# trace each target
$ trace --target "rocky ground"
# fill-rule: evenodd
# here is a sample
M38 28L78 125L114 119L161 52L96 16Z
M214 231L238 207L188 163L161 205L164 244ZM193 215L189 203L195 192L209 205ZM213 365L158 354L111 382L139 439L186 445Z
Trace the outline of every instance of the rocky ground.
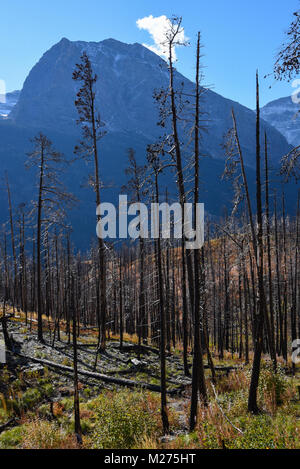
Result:
M49 333L45 326L44 335L45 343L41 344L37 338L36 323L26 326L21 317L9 321L8 329L14 344L14 353L6 353L7 363L1 366L6 375L6 380L0 382L0 394L7 396L7 389L14 389L18 394L26 397L28 393L33 395L30 403L24 402L21 407L35 409L37 413L41 406L49 405L49 410L53 409L53 404L61 402L65 398L73 396L73 348L72 343L68 343L68 336L62 331L60 341L56 340L53 347L53 335ZM95 331L91 330L82 331L78 339L78 353L79 385L81 398L85 400L95 397L103 390L114 390L127 388L127 382L136 384L136 389L143 388L148 385L159 392L160 378L160 365L158 349L151 347L143 347L139 354L136 344L128 340L124 341L124 347L121 351L118 339L108 339L106 351L98 354L97 364L95 369L97 342ZM169 403L176 413L180 422L181 432L186 431L187 425L185 410L188 400L191 378L184 376L181 353L167 354L167 383L170 394ZM89 376L83 372L90 372L107 376L107 381ZM108 381L115 378L120 379L121 384ZM0 424L6 424L7 417L2 419L0 414ZM61 365L65 369L59 369L54 365Z
M138 382L159 385L160 381L160 373L159 350L152 347L143 347L140 354L137 345L127 340L122 351L117 340L108 340L106 351L98 354L97 365L95 369L97 344L96 337L88 331L82 333L78 339L78 369L87 371L100 373L109 376L123 379L124 378ZM30 326L25 326L22 322L11 321L9 325L9 331L14 340L16 352L20 355L27 357L27 359L19 356L8 355L8 364L12 364L23 369L41 369L42 365L32 362L29 358L49 361L69 367L73 365L73 348L72 343L68 343L68 337L61 332L61 341L56 340L54 346L52 346L53 337L48 332L44 332L45 344L39 343L35 329L30 330ZM167 354L167 382L171 391L182 393L192 380L184 375L181 354ZM110 384L97 380L94 384L99 388L110 388ZM84 380L95 381L85 376Z
M144 346L138 351L135 337L125 337L124 347L120 350L118 337L111 337L107 342L106 352L98 354L96 368L97 331L92 329L82 329L78 338L78 362L81 418L85 448L221 448L225 446L230 448L300 448L299 369L295 377L291 376L291 367L279 362L279 372L274 376L268 356L263 358L259 390L259 401L262 411L257 417L247 413L247 403L251 365L228 353L221 362L213 355L217 377L215 388L211 383L209 366L205 364L206 381L208 390L209 405L199 409L199 422L194 434L188 434L188 425L191 378L184 375L181 350L167 354L167 373L168 405L171 432L168 436L162 433L160 413L160 367L159 352L157 348ZM36 321L27 326L22 318L16 317L8 321L8 329L13 341L14 348L13 353L7 353L7 363L0 365L0 448L71 448L77 445L74 433L73 404L73 347L70 339L62 329L60 340L53 343L53 333L49 333L48 323L44 324L44 345L37 340Z

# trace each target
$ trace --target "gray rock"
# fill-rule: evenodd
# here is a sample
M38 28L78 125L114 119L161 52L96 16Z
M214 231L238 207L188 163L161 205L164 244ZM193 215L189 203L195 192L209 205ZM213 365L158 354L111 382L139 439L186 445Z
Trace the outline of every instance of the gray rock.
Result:
M141 366L143 363L139 360L134 358L130 360L133 365L136 366Z
M157 106L153 99L153 91L168 87L169 82L167 64L162 58L140 44L128 44L112 39L96 42L72 41L64 38L47 51L32 69L25 82L19 98L9 117L18 124L35 126L59 131L63 129L71 134L76 132L77 111L74 105L74 99L78 86L72 79L75 64L79 62L82 52L86 51L90 58L94 70L98 77L96 93L96 104L100 111L108 133L129 134L133 140L143 139L153 142L161 133L161 129L156 125L159 118ZM255 115L253 111L208 89L202 98L203 107L208 114L207 133L203 133L203 145L205 152L214 158L224 159L224 153L220 147L225 132L232 127L231 110L234 107L237 118L241 143L245 153L245 162L254 168L255 162ZM286 147L286 142L283 136L269 125L265 123L270 143L270 158L278 162L278 152ZM194 93L194 86L192 82L176 71L174 76L176 89L180 89L183 83L186 93ZM182 128L182 137L186 134Z
M299 104L293 102L291 95L287 97L278 99L270 102L261 109L261 117L274 127L280 132L284 135L287 140L291 145L296 146L300 145L300 108Z

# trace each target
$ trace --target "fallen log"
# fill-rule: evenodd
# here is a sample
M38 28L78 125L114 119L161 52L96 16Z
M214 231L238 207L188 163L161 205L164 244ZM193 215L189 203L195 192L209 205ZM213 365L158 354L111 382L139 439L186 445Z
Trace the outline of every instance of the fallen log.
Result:
M218 396L216 392L215 387L213 383L211 383L213 391L215 396L216 402L220 410L224 417L230 424L233 428L241 434L243 435L244 433L241 429L234 425L224 412L219 402Z
M131 388L138 388L147 389L154 392L161 392L160 386L152 384L134 381L126 379L113 377L99 373L82 370L78 369L78 374L85 376L108 383ZM22 358L38 363L42 364L49 367L67 372L72 373L74 372L73 368L68 366L62 365L51 361L28 356L14 352L14 354ZM180 393L182 389L180 388L178 389L171 389L166 392L170 395L174 395Z
M229 372L233 370L237 370L242 368L242 366L229 366L215 365L215 367L214 367L216 371L222 371ZM204 367L206 369L210 369L210 366L207 364L205 364Z
M157 355L160 355L160 350L151 346L134 344L125 344L121 347L121 349L119 345L115 344L113 346L117 348L120 348L120 350L124 352L129 352L134 351L132 352L149 353L153 353ZM168 352L166 352L166 357L172 355Z
M18 423L17 422L15 418L13 418L6 423L0 426L0 433L1 433L7 429L8 428L12 426L14 426Z

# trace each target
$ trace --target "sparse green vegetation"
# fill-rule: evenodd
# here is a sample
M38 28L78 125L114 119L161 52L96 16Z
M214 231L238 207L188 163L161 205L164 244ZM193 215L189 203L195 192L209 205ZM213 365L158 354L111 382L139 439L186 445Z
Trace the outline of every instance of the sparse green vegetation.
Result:
M297 385L299 380L286 374L286 369L279 364L275 375L269 361L263 361L258 392L261 414L256 416L247 413L247 392L249 385L251 366L243 366L227 374L219 372L215 389L218 397L217 402L210 383L210 370L206 370L209 396L208 408L201 406L198 411L198 423L192 434L186 431L189 413L189 396L180 396L169 398L169 419L173 435L165 441L160 440L163 434L160 416L160 401L159 394L141 390L134 391L123 388L117 390L99 389L98 383L80 384L80 414L84 448L151 448L155 449L206 448L300 448L300 407ZM64 377L56 374L50 369L18 371L16 378L8 368L3 368L0 380L0 387L7 391L0 397L0 424L6 423L12 418L16 419L15 426L0 433L0 448L77 448L77 443L74 437L74 419L73 412L74 400L72 389ZM114 366L115 371L119 370L121 376L124 371L138 381L159 384L159 380L151 375L159 375L158 363L149 356L149 365L142 371L136 371L129 365L115 361ZM170 356L168 378L171 382L182 379L182 368L176 366L177 358ZM215 366L229 366L241 364L237 356L232 358L225 356L223 361L215 358ZM62 362L67 358L62 356ZM174 383L169 387L176 387Z

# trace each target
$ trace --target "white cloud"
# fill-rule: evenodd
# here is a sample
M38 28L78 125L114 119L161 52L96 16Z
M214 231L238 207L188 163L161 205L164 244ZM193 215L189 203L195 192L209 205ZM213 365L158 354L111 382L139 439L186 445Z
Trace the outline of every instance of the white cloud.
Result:
M166 33L169 29L171 25L171 21L164 15L158 17L154 17L151 15L137 20L136 24L139 29L148 31L154 41L154 45L142 44L146 47L163 58L167 58L168 52L163 44L166 39ZM185 42L189 39L184 35L184 29L182 28L178 35L177 39L181 42ZM176 60L175 46L173 52L174 60Z

